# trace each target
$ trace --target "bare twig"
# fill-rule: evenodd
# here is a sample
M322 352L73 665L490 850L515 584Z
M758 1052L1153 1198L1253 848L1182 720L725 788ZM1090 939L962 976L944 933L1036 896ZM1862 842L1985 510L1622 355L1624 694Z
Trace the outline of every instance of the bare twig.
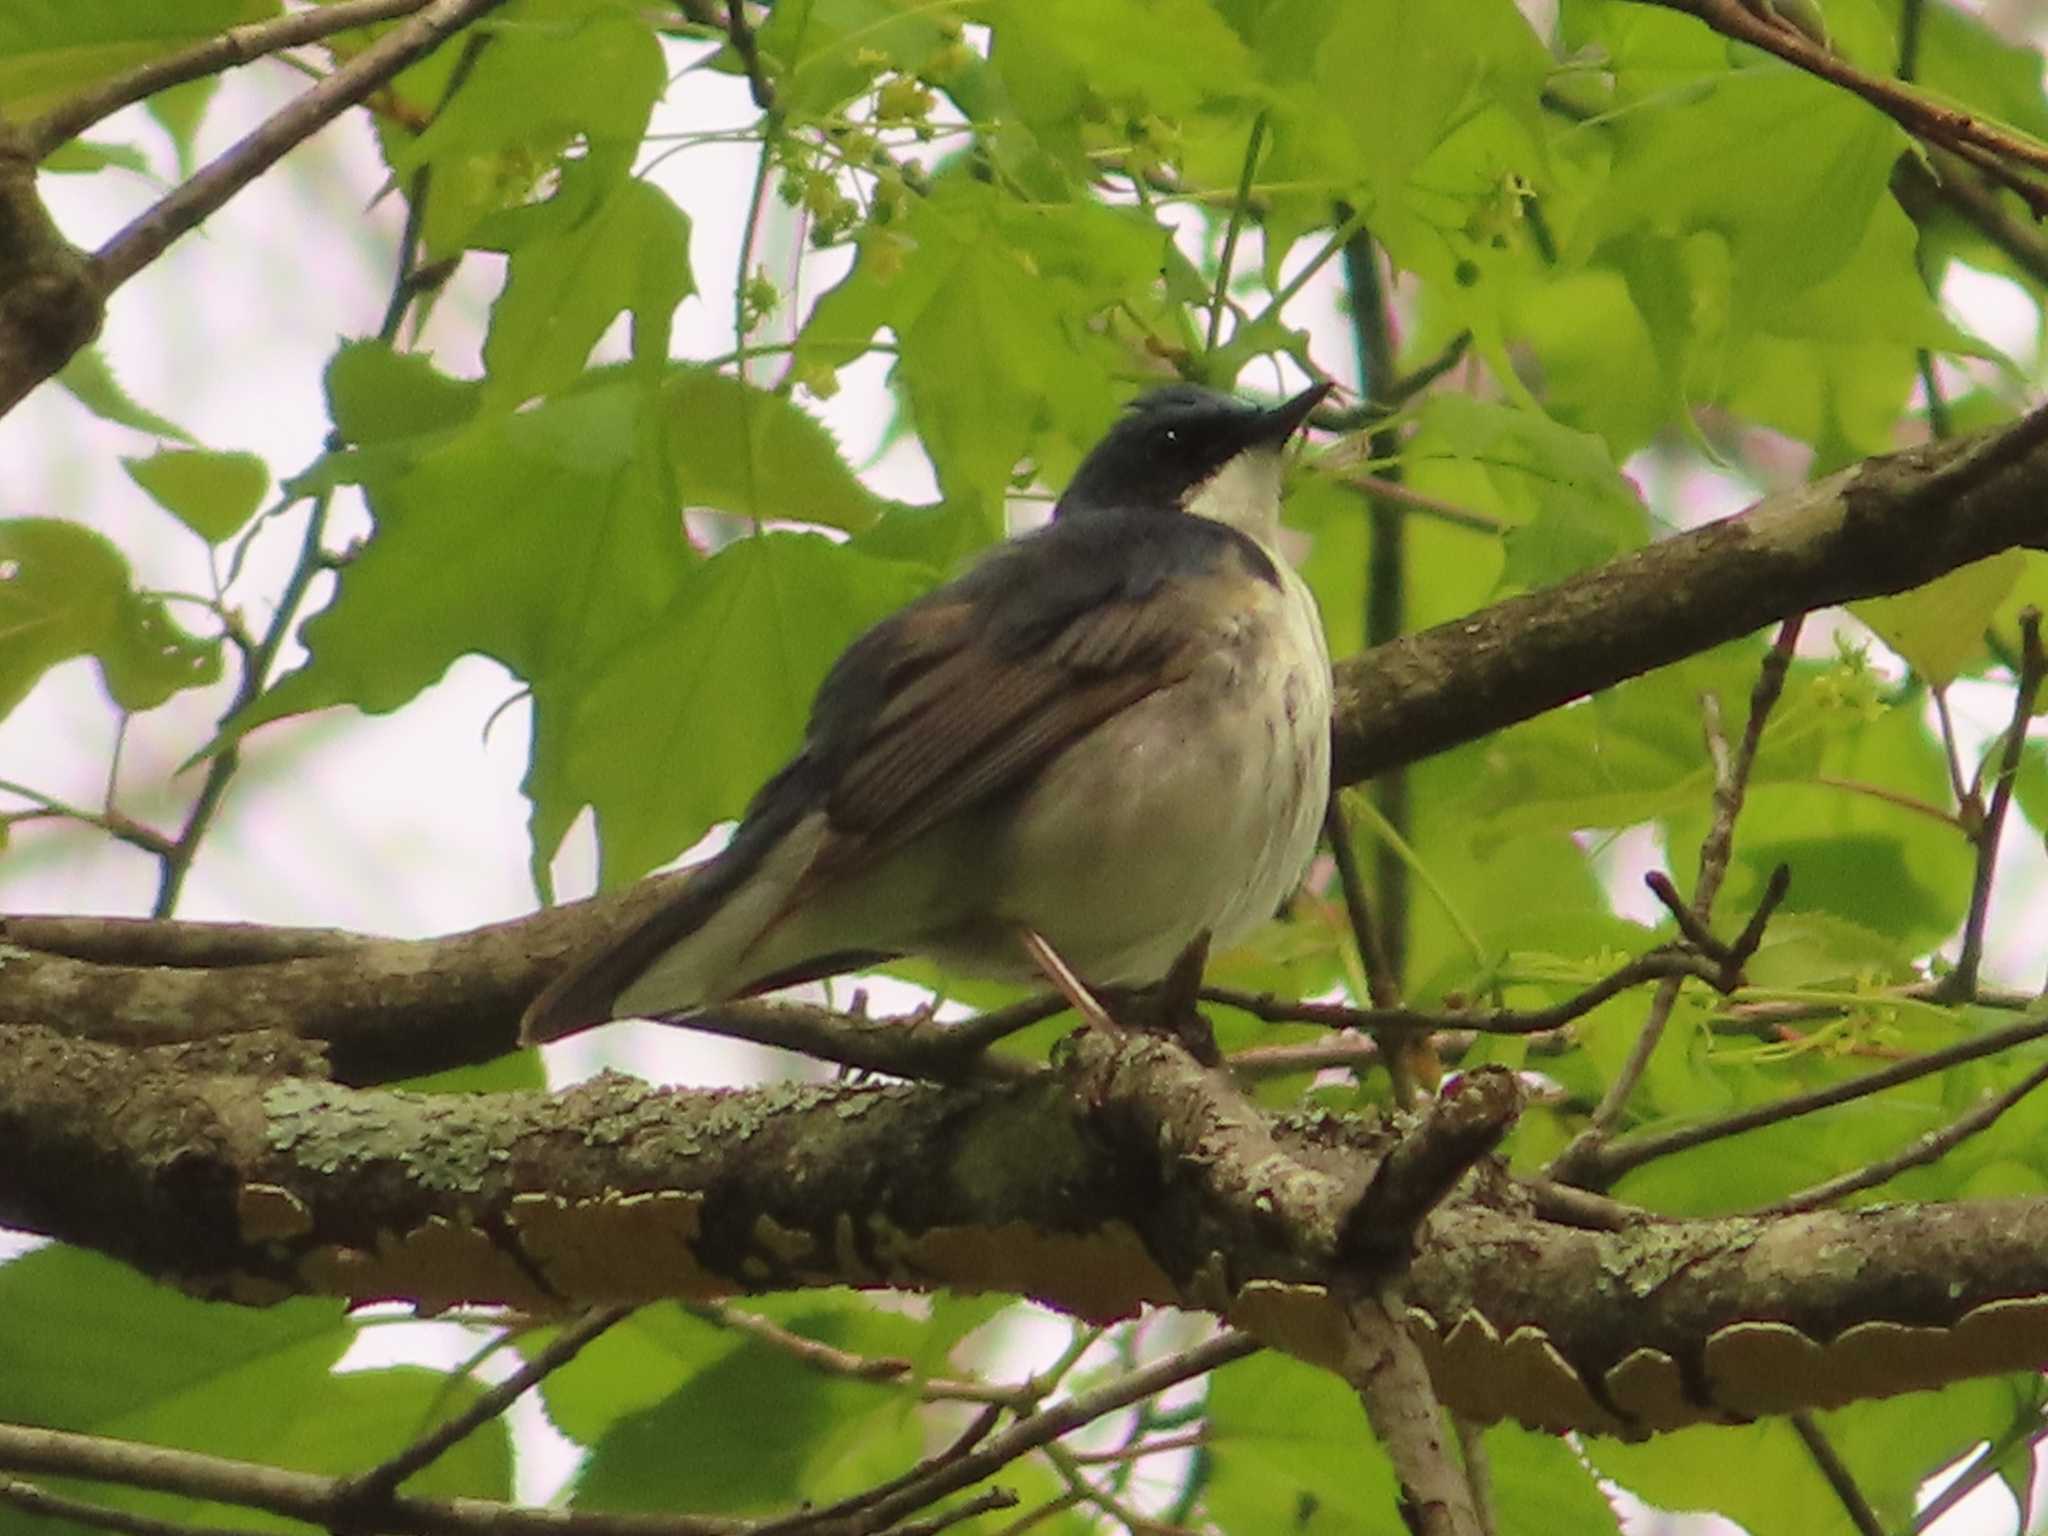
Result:
M1880 1185L1905 1170L1935 1162L1960 1143L1986 1129L2048 1079L2048 1064L2044 1064L2006 1091L1992 1097L1947 1124L1919 1138L1898 1153L1790 1195L1756 1212L1761 1216L1791 1214L1830 1204L1846 1195Z
M162 834L111 809L95 812L68 803L16 782L0 779L0 791L29 801L34 808L27 811L0 814L0 827L32 820L53 819L73 822L93 828L117 840L159 858L167 856L173 845Z
M1494 1501L1490 1460L1485 1443L1483 1427L1463 1415L1453 1413L1452 1420L1482 1536L1499 1536L1498 1512Z
M1208 986L1200 994L1206 1000L1236 1007L1268 1022L1314 1023L1341 1029L1425 1031L1462 1030L1478 1034L1531 1035L1556 1030L1644 981L1691 976L1718 987L1725 981L1725 968L1711 959L1679 948L1661 948L1641 955L1555 1005L1532 1010L1488 1010L1362 1009L1346 1004L1298 1001Z
M320 568L322 542L332 493L323 492L311 501L297 559L277 602L265 635L243 662L242 676L235 695L221 718L224 726L262 694L277 655ZM172 916L193 861L240 762L239 744L228 744L209 759L202 783L179 833L169 850L160 857L157 891L151 916L160 919Z
M1917 1536L1931 1527L1972 1492L2012 1462L2014 1451L2019 1451L2031 1461L2033 1450L2048 1433L2048 1426L2037 1419L2025 1433L2008 1432L1998 1440L1987 1444L1965 1469L1918 1509L1907 1529L1908 1536Z
M1503 534L1508 526L1500 519L1414 490L1398 481L1356 470L1338 469L1335 474L1341 482L1365 493L1377 503L1389 503L1471 531L1495 535Z
M1917 218L1924 217L1929 205L1937 200L1946 205L2037 282L2048 284L2048 239L2034 226L2014 217L1980 173L1959 158L1937 149L1928 150L1932 168L1913 155L1902 155L1894 170L1891 183L1903 206Z
M1822 1475L1836 1495L1849 1519L1861 1536L1886 1536L1883 1525L1811 1413L1799 1410L1788 1416L1792 1426Z
M1347 209L1339 209L1340 223L1351 227L1342 247L1354 347L1361 378L1369 395L1394 386L1394 319L1380 265L1380 248L1369 230ZM1397 989L1406 970L1409 911L1409 871L1399 844L1411 832L1409 790L1405 768L1396 764L1375 778L1369 790L1373 803L1396 835L1381 839L1375 855L1375 878L1382 968ZM1365 577L1364 634L1368 648L1384 645L1407 629L1407 521L1396 509L1367 497L1370 536ZM1371 461L1385 466L1381 478L1398 482L1404 478L1399 459L1401 438L1390 424L1373 430L1368 440Z
M403 17L421 10L428 0L337 0L328 4L226 29L216 36L99 83L60 103L25 129L30 151L38 161L113 113L168 88L220 72L280 51L323 39L338 33Z
M687 1310L714 1325L747 1335L768 1344L813 1369L828 1374L860 1380L881 1381L899 1379L913 1370L913 1362L903 1357L865 1357L788 1330L768 1319L721 1301L691 1303Z
M0 1467L10 1471L84 1478L263 1510L325 1528L340 1515L333 1498L345 1479L283 1469L266 1464L70 1432L0 1424ZM429 1500L397 1494L378 1514L379 1530L421 1536L562 1536L573 1529L577 1536L742 1536L751 1522L684 1515L631 1515L576 1516L485 1499Z
M752 99L756 107L764 113L773 111L777 102L773 82L767 77L754 32L744 13L744 0L725 0L724 20L729 40L744 69Z
M986 1439L1002 1415L1002 1405L990 1404L976 1414L959 1434L942 1449L883 1483L839 1501L826 1509L791 1517L791 1521L800 1522L809 1519L857 1515L957 1461ZM769 1531L777 1530L780 1525L771 1525Z
M1646 1163L1720 1139L1794 1119L1861 1098L2048 1035L2048 1018L2031 1018L1848 1081L1694 1125L1614 1141L1599 1149L1581 1171L1583 1183L1595 1189Z
M1781 622L1776 640L1765 657L1751 697L1748 718L1740 745L1730 754L1719 729L1718 713L1708 711L1706 736L1715 767L1712 818L1701 847L1691 911L1703 933L1732 855L1733 829L1742 806L1766 721L1782 691L1804 616L1795 615ZM1588 1125L1553 1162L1548 1172L1562 1182L1577 1183L1579 1163L1605 1140L1619 1121L1657 1046L1679 996L1682 978L1673 976L1659 987L1630 1053L1590 1117ZM1761 922L1751 922L1758 941L1761 937ZM1768 897L1764 907L1766 917L1776 900Z
M1235 199L1231 205L1220 255L1207 329L1205 351L1213 353L1218 345L1223 317L1228 304L1230 280L1234 265L1236 249L1249 208L1255 171L1267 132L1268 114L1262 110L1255 117L1250 129Z
M1325 835L1331 846L1348 919L1374 1011L1398 1010L1401 1002L1400 987L1384 949L1381 932L1375 922L1344 812L1342 790L1333 790L1326 810ZM1408 1053L1423 1043L1411 1032L1387 1032L1376 1036L1381 1058L1387 1068L1392 1099L1397 1108L1410 1108L1417 1095L1416 1074Z
M1055 1443L1042 1448L1046 1457L1066 1485L1083 1502L1092 1504L1134 1536L1197 1536L1190 1527L1150 1518L1087 1477L1077 1457Z
M2000 839L2034 706L2048 672L2048 652L2043 649L2040 610L2030 607L2021 612L2022 658L2012 718L2005 736L2002 755L1988 810L1973 834L1977 854L1970 907L1957 964L1944 983L1943 1001L1968 997L1977 986Z
M114 236L94 255L91 272L102 293L111 293L288 152L454 34L503 4L505 0L435 0L389 31L278 112Z
M487 1389L468 1407L377 1466L343 1481L333 1494L334 1505L362 1519L373 1521L404 1482L485 1424L503 1414L517 1398L578 1355L590 1343L635 1310L631 1305L611 1305L592 1310L564 1328L543 1350L504 1381Z
M0 1504L34 1517L67 1521L83 1526L121 1533L125 1536L246 1536L246 1532L220 1527L166 1521L55 1494L23 1480L0 1476Z
M1737 0L1641 0L1694 16L1717 32L1767 51L1803 70L1865 99L1916 138L1957 153L1982 169L2000 174L2027 202L2037 217L2048 213L2048 187L2010 175L2008 165L2022 165L2037 171L2048 171L2048 146L1943 102L1910 85L1862 71L1773 14L1770 7L1751 8Z
M1103 1416L1255 1352L1260 1346L1251 1336L1233 1330L1034 1413L968 1453L955 1458L863 1511L875 1530L987 1476L1021 1456ZM759 1529L752 1536L787 1536L812 1530L812 1516L799 1516Z

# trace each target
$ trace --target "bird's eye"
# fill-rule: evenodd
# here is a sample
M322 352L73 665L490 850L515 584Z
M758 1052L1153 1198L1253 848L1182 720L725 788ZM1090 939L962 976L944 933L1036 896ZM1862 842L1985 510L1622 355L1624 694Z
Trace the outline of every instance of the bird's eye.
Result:
M1170 450L1177 450L1183 445L1183 434L1178 428L1167 428L1162 430L1160 437L1161 445Z

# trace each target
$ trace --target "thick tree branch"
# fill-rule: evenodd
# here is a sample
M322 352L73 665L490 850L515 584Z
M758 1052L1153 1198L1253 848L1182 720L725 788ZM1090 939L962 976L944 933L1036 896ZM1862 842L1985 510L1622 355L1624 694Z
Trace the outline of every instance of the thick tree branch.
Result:
M1654 544L1536 593L1510 599L1338 664L1334 779L1344 785L1473 739L1797 613L1912 587L2009 547L2048 548L2048 413L2036 413L2006 428L1872 459L1811 485L1757 502L1743 513Z
M782 1087L737 1093L682 1093L610 1076L562 1093L423 1098L265 1073L259 1058L209 1077L166 1052L134 1052L1 1025L0 1222L94 1247L196 1290L252 1301L308 1293L547 1308L836 1284L1019 1290L1084 1318L1120 1317L1149 1302L1205 1310L1302 1357L1338 1368L1349 1336L1345 1307L1372 1270L1342 1259L1337 1222L1400 1138L1399 1127L1335 1116L1266 1117L1164 1042L1082 1036L1062 1073L1011 1084ZM1479 1419L1622 1432L1822 1405L2004 1370L2048 1353L2048 1199L1582 1228L1542 1219L1515 1185L1483 1169L1423 1222L1405 1284L1409 1327L1446 1405Z

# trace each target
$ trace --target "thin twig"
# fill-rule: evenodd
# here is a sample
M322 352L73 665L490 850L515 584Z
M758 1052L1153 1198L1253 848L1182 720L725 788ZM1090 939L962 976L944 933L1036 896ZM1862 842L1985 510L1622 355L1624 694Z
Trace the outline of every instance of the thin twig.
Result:
M1973 1037L1954 1046L1917 1056L1861 1077L1690 1126L1613 1141L1598 1150L1583 1170L1587 1187L1600 1188L1636 1167L1704 1144L1816 1113L2048 1035L2048 1018L2029 1018L2006 1028Z
M726 0L724 18L728 38L741 63L748 81L751 98L758 109L765 113L774 111L776 103L776 92L772 81L768 78L759 53L757 39L744 14L744 0Z
M322 492L311 501L298 557L284 587L263 638L245 662L236 694L221 718L224 726L262 694L276 657L320 568L321 547L332 492ZM210 758L202 784L171 850L160 859L158 889L150 916L162 920L172 915L193 861L240 761L239 744L228 744Z
M2014 1452L2023 1448L2027 1464L2031 1463L2034 1448L2048 1433L2048 1424L2037 1422L2024 1433L2010 1432L1985 1446L1969 1465L1916 1512L1907 1530L1908 1536L1917 1536L1931 1527L1972 1492L2009 1464Z
M1905 1170L1937 1162L1958 1144L1986 1129L2048 1079L2048 1063L2043 1064L2009 1089L1989 1099L1945 1125L1922 1136L1896 1154L1792 1194L1754 1213L1763 1217L1798 1213L1827 1205L1847 1195L1882 1184Z
M509 1377L481 1393L472 1404L379 1465L345 1480L333 1495L336 1507L373 1519L403 1483L487 1423L501 1416L519 1396L573 1359L596 1338L632 1313L633 1305L617 1304L593 1309L562 1329L555 1339Z
M1267 131L1268 114L1261 110L1254 119L1250 131L1236 195L1227 220L1208 323L1205 351L1212 354L1218 345L1237 245L1249 206L1254 173Z
M1458 527L1491 535L1499 535L1507 532L1507 524L1497 517L1476 511L1415 491L1396 480L1360 471L1339 471L1337 477L1340 482L1363 492L1376 501L1388 503Z
M1499 1536L1498 1512L1494 1501L1490 1459L1484 1442L1484 1428L1462 1414L1452 1413L1451 1420L1458 1442L1482 1536Z
M1375 923L1345 816L1342 790L1333 790L1326 812L1325 835L1331 847L1348 918L1374 1011L1398 1010L1401 1002L1400 989L1384 950L1379 926ZM1408 1050L1419 1043L1411 1031L1402 1036L1391 1031L1377 1037L1382 1061L1387 1069L1392 1099L1397 1108L1406 1109L1414 1104L1418 1088Z
M245 1530L161 1520L48 1492L35 1484L0 1475L0 1503L34 1517L68 1521L81 1525L120 1533L124 1536L248 1536Z
M1089 1479L1073 1454L1054 1443L1043 1447L1043 1453L1063 1481L1082 1501L1093 1505L1134 1536L1196 1536L1191 1528L1150 1518Z
M1824 1478L1835 1493L1849 1519L1861 1536L1885 1536L1884 1528L1875 1512L1812 1415L1804 1410L1789 1414L1791 1424Z
M435 0L379 38L274 115L106 242L92 259L92 274L103 295L114 291L293 148L463 28L504 4L506 0Z
M1394 387L1394 349L1392 300L1381 274L1379 245L1364 224L1340 215L1340 224L1353 226L1342 247L1355 357L1365 391L1370 397ZM1409 911L1409 872L1400 847L1412 830L1406 768L1397 766L1375 777L1369 791L1373 803L1395 836L1381 839L1376 849L1375 877L1382 969L1397 990L1406 970ZM1367 649L1388 643L1407 629L1407 521L1399 512L1368 495L1367 512L1370 529L1362 620ZM1400 437L1391 425L1382 425L1369 434L1370 461L1385 466L1380 478L1399 483L1403 478Z
M154 60L126 73L101 82L61 102L25 129L30 154L39 161L115 112L173 86L209 76L282 50L327 38L338 33L406 16L421 10L428 0L336 0L328 4L230 28L205 41Z
M2018 616L2022 639L2022 660L2012 719L2005 736L2002 756L1989 807L1974 834L1977 855L1970 907L1958 961L1945 983L1944 999L1967 997L1977 986L2001 836L2033 710L2048 670L2048 652L2043 648L2040 610L2029 607Z
M36 819L55 819L75 822L95 829L117 840L159 858L168 856L174 844L162 834L115 811L95 812L73 805L11 780L0 780L0 793L11 794L30 801L35 808L29 811L0 814L0 826Z
M883 1381L901 1378L915 1369L912 1361L903 1357L869 1357L846 1351L786 1329L769 1319L721 1301L690 1303L688 1310L705 1321L764 1342L805 1365L822 1373L867 1381Z
M1203 987L1202 999L1235 1007L1267 1022L1295 1022L1371 1031L1392 1028L1410 1031L1464 1030L1479 1034L1519 1036L1549 1032L1575 1020L1614 997L1646 981L1691 976L1718 987L1726 980L1724 968L1710 959L1684 949L1667 947L1641 955L1558 1003L1537 1010L1431 1010L1407 1007L1386 1010L1360 1008L1345 1004L1293 1000L1217 987Z
M1707 715L1707 739L1715 767L1712 818L1701 847L1691 910L1704 929L1732 856L1733 830L1742 806L1766 721L1780 696L1794 652L1803 616L1797 614L1781 622L1776 640L1765 657L1751 696L1748 718L1740 745L1729 754L1714 713ZM1683 978L1674 976L1660 985L1630 1053L1581 1132L1553 1162L1547 1172L1564 1182L1580 1183L1576 1169L1612 1133L1649 1064L1676 1003Z
M1066 1399L1018 1421L1006 1431L865 1510L866 1517L885 1516L876 1529L984 1478L1012 1461L1106 1415L1258 1351L1258 1341L1246 1333L1229 1331L1084 1393ZM751 1536L788 1536L809 1530L821 1516L805 1514L758 1528Z
M1861 97L1903 127L1913 137L1961 154L1986 171L2004 172L2009 185L2025 199L2037 217L2048 213L2048 188L2010 176L2006 162L2048 172L2048 147L1969 112L1943 103L1910 85L1864 72L1773 15L1768 7L1753 9L1737 0L1640 0L1646 3L1691 15L1719 33L1767 51L1805 71Z

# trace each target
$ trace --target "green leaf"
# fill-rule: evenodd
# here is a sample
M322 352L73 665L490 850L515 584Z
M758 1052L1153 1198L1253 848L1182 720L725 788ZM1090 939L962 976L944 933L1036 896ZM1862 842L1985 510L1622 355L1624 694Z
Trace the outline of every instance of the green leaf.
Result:
M463 425L473 417L480 403L481 389L475 382L452 379L438 372L424 354L397 352L379 339L344 342L329 362L324 380L331 419L345 442L361 446L416 438Z
M2012 795L2022 814L2037 831L2048 832L2048 743L2038 739L2031 739L2023 744L2021 757L2014 777Z
M175 6L139 5L130 0L20 0L0 8L0 100L15 123L29 122L81 88L124 73L165 54L203 40L232 27L279 14L278 0L183 0Z
M947 42L935 11L922 7L907 7L884 0L789 0L776 4L757 33L757 45L776 87L779 110L800 118L819 115L868 90L884 67L914 72Z
M1713 1510L1754 1532L1799 1532L1806 1536L1852 1536L1856 1528L1788 1422L1774 1419L1757 1425L1685 1429L1634 1445L1588 1436L1584 1447L1597 1470L1654 1507L1672 1511ZM1984 1439L1992 1438L2010 1424L2015 1396L2013 1384L1991 1379L1869 1403L1814 1416L1887 1530L1902 1528L1912 1516L1919 1484ZM1740 1477L1729 1476L1731 1465L1743 1469Z
M690 220L664 193L647 181L628 180L588 208L595 190L588 167L575 163L564 170L561 189L549 204L515 210L490 224L486 237L512 253L507 282L493 310L484 351L487 398L509 407L558 389L581 373L593 348L619 312L633 315L633 356L655 368L667 357L671 319L677 306L696 289L689 262Z
M103 352L95 345L80 349L56 376L57 382L87 409L103 419L140 431L190 444L196 441L180 426L138 404L128 395L114 376Z
M359 1335L339 1302L296 1298L262 1309L193 1300L93 1253L54 1245L0 1267L0 1351L9 1365L0 1375L0 1418L329 1474L364 1471L475 1399L477 1387L416 1368L333 1374L333 1368ZM510 1442L502 1421L490 1423L406 1486L421 1495L505 1498L510 1492ZM95 1501L183 1521L276 1527L286 1522L240 1509L116 1487L99 1487L89 1493Z
M1552 1536L1569 1531L1574 1536L1589 1536L1622 1530L1616 1512L1585 1460L1568 1440L1505 1423L1488 1427L1484 1439L1500 1536Z
M218 544L240 530L256 512L269 485L269 470L262 459L251 453L180 449L161 451L147 458L123 458L129 477L183 524L208 542Z
M559 779L549 786L565 808L588 803L597 811L606 883L629 881L690 845L712 824L738 814L761 784L798 744L814 691L837 656L863 628L916 596L930 581L921 569L872 559L813 534L766 533L733 542L690 573L664 612L577 682Z
M1322 96L1350 130L1381 206L1398 200L1418 168L1476 106L1482 86L1497 99L1520 96L1531 106L1548 60L1509 0L1492 0L1445 9L1420 8L1400 0L1353 0L1341 8L1323 43L1318 74Z
M1849 608L1929 683L1939 689L1954 680L1966 663L1983 651L1985 629L2026 566L2024 554L2015 548L1949 572L1916 589L1890 597L1867 599Z
M334 603L304 627L310 660L278 683L235 724L238 731L291 714L347 702L377 714L407 703L464 653L487 654L530 683L568 671L626 636L670 595L689 561L661 497L659 469L643 446L641 391L618 379L514 417L484 420L430 445L410 462L360 464L377 531L343 573ZM393 612L412 616L405 626L390 623Z
M209 75L158 91L147 99L146 109L171 137L175 150L180 178L189 178L196 168L196 139L206 111L213 101L220 84L220 76Z
M196 637L175 624L162 599L134 591L127 562L111 542L93 530L51 519L0 519L0 648L0 716L12 710L47 669L80 655L94 656L109 694L123 710L140 711L156 707L181 690L211 684L220 674L219 640Z
M1123 305L1148 302L1165 246L1165 234L1140 212L1076 203L1020 208L980 181L950 174L910 207L901 222L863 236L860 256L849 276L819 301L799 340L794 366L800 378L841 366L859 355L880 327L893 328L901 346L898 377L949 504L976 509L990 533L1017 462L1035 450L1054 484L1112 420L1121 391L1114 381L1123 356L1102 331Z
M670 461L683 502L758 520L784 520L826 525L851 531L873 528L886 505L852 473L827 429L787 398L710 369L676 369L661 391Z
M1385 1529L1398 1495L1391 1467L1368 1431L1355 1393L1333 1374L1269 1350L1219 1370L1211 1377L1208 1400L1208 1443L1213 1462L1203 1501L1221 1529L1232 1532L1293 1532L1305 1536L1329 1536Z
M303 1299L261 1309L195 1301L166 1286L155 1285L121 1264L81 1249L52 1245L0 1267L0 1350L9 1366L0 1376L0 1418L81 1431L138 1434L182 1430L175 1443L206 1439L210 1427L192 1416L202 1399L268 1378L287 1360L291 1369L322 1373L338 1360L354 1337L338 1301Z
M136 146L81 139L74 139L60 146L41 161L37 169L45 173L70 174L89 174L116 167L140 175L148 174L148 158Z
M571 1502L576 1510L686 1510L720 1514L763 1511L805 1500L823 1502L881 1480L916 1459L921 1438L914 1398L897 1386L822 1375L775 1345L745 1337L693 1372L659 1403L621 1418L598 1440L574 1487ZM810 1307L782 1320L793 1332L856 1353L890 1353L876 1345L914 1336L914 1324L844 1304Z
M666 65L648 17L616 0L529 0L490 27L491 46L482 50L460 86L418 137L385 139L394 172L405 179L421 169L432 169L424 241L433 260L453 255L469 243L479 221L500 209L519 205L574 141L587 149L582 162L596 189L616 187L628 177L653 107L666 82Z
M1446 391L1429 397L1421 412L1418 428L1404 455L1419 487L1471 509L1495 514L1510 524L1502 585L1527 589L1545 585L1642 543L1648 520L1638 492L1619 472L1601 439L1560 425L1535 412Z

